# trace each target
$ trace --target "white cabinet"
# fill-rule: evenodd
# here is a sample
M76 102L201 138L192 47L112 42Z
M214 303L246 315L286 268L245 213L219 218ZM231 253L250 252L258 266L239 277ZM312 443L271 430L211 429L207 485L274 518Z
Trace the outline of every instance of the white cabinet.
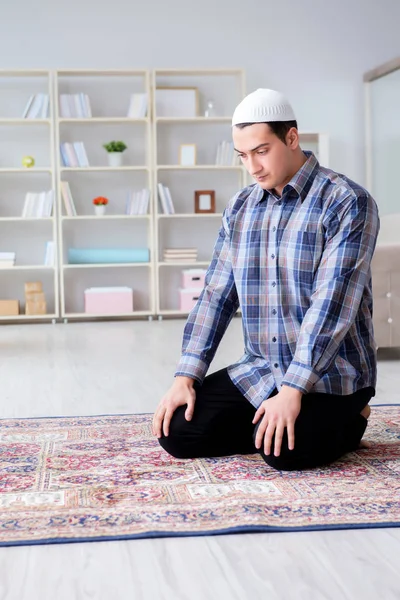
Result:
M148 71L57 71L55 81L57 103L56 120L56 148L58 181L61 311L62 318L79 319L120 316L149 316L154 314L153 235L151 156L151 133L149 113L150 76ZM108 287L127 287L133 290L133 311L121 313L93 314L85 312L84 293L87 288ZM97 216L93 202L97 198L106 198L108 202L103 216ZM123 142L126 147L122 152L108 153L104 146L112 142ZM73 208L65 199L65 188L72 198ZM82 260L71 259L72 254L82 253ZM148 259L138 258L145 250L148 254ZM88 260L88 249L92 254Z
M17 71L2 71L0 76L0 300L17 300L19 304L18 314L0 314L0 321L27 321L55 319L59 316L58 305L57 263L56 258L57 229L54 198L56 183L53 146L53 97L51 72L43 70ZM26 314L25 282L40 282L45 295L46 314Z
M158 193L155 200L156 311L158 315L185 315L188 311L181 309L179 289L182 285L182 270L194 268L207 268L221 222L222 212L232 196L245 184L245 171L233 154L231 139L231 120L233 111L244 95L244 72L240 70L160 70L153 71L153 137L154 159L154 190L161 184L169 190L173 210L166 213ZM195 191L213 192L215 205L210 213L198 213L195 209ZM182 248L182 259L177 258L175 262L165 260L165 251L176 251ZM225 154L221 156L221 144L225 142ZM190 257L191 251L196 253L196 258Z

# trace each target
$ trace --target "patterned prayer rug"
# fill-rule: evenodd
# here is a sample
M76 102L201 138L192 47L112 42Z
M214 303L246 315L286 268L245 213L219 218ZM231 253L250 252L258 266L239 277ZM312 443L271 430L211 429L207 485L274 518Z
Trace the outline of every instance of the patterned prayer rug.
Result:
M365 440L371 441L371 447L347 455L333 466L301 472L278 472L267 466L257 454L252 455L190 460L174 459L164 452L151 434L151 414L0 420L0 546L128 539L137 538L257 532L400 526L400 406L373 406Z

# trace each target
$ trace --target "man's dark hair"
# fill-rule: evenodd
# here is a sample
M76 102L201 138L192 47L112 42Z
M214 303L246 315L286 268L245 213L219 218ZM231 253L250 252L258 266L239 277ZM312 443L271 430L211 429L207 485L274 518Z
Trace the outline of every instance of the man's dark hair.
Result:
M291 121L286 121L268 122L264 123L269 126L271 130L282 142L286 144L286 136L289 130L293 127L297 129L297 123L296 119ZM242 123L236 125L239 129L243 129L256 123Z

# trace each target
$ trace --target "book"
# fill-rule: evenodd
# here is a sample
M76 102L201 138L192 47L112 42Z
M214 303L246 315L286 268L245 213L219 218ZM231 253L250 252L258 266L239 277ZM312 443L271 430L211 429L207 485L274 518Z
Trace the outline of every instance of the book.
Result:
M145 118L147 114L148 106L148 100L147 93L135 93L130 95L130 101L127 116L130 118Z
M38 93L30 96L24 109L22 116L22 118L31 119L40 118L44 119L48 117L49 99L49 94Z
M165 186L161 183L158 183L158 194L163 212L165 214L174 214L175 210L169 188Z
M65 209L67 216L76 216L77 214L69 184L69 182L65 181L61 181L60 184L61 194L64 204Z

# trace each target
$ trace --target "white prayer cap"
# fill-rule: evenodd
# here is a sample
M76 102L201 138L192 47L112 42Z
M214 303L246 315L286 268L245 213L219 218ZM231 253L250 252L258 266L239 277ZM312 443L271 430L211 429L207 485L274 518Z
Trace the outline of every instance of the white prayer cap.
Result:
M232 122L232 126L243 123L256 123L265 122L288 121L296 120L292 107L285 96L277 91L269 89L260 88L246 96L236 108L233 115Z

